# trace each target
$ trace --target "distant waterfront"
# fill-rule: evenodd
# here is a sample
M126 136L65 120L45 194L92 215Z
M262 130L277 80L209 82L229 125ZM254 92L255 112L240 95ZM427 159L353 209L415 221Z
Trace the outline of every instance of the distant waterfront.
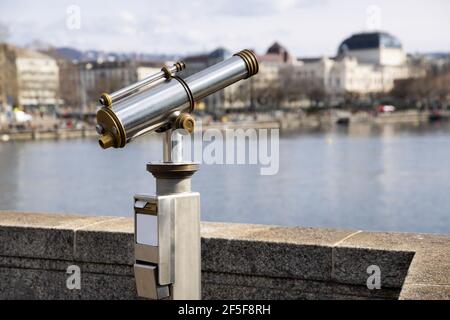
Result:
M212 121L211 117L197 118L197 122L202 124L201 129L198 124L195 130L217 129L256 128L279 128L283 131L320 129L327 130L336 123L350 124L359 126L364 123L366 127L374 127L387 124L399 126L401 125L422 126L434 120L448 121L450 117L450 111L442 110L438 112L430 111L407 110L390 113L375 113L366 111L352 112L347 110L325 109L320 112L309 114L301 114L294 112L285 112L275 115L268 113L249 114L237 113L230 114L221 121ZM43 120L38 119L29 123L19 124L20 128L9 129L4 123L4 128L0 127L0 142L36 140L67 139L76 138L97 137L93 123L88 123L81 121L74 121L70 119L62 119L51 118ZM42 123L48 124L44 127Z
M203 166L194 177L193 189L202 193L202 220L217 221L363 229L369 230L450 233L450 201L448 194L450 185L450 126L444 122L427 125L351 125L347 127L334 127L328 131L315 130L298 131L282 136L280 146L280 173L270 177L260 176L258 166ZM95 139L50 140L0 143L0 210L15 210L82 214L131 216L132 197L134 193L154 193L154 180L145 170L146 161L157 161L161 158L160 141L155 135L135 141L123 150L101 150Z

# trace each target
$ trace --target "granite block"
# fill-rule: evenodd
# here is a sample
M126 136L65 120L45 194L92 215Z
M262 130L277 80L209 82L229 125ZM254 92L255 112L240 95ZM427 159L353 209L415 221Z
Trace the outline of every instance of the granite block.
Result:
M411 284L407 284L402 290L399 299L402 300L450 300L450 286L446 285L427 285Z
M329 280L331 276L331 264L332 248L330 247L315 245L303 245L280 243L274 243L257 241L214 239L202 239L202 270L219 272L292 278L325 280Z
M313 245L332 246L355 232L354 230L315 228L289 227L282 227L262 225L241 224L229 223L202 222L201 227L202 238L207 239L249 240L276 243L281 243L305 245Z
M445 285L450 286L450 246L445 247L439 246L431 246L426 250L420 250L416 252L414 258L408 271L408 274L405 281L405 284Z
M0 267L20 269L29 269L46 270L66 272L67 268L72 265L75 265L80 267L82 273L91 273L111 275L130 276L134 276L133 268L131 265L111 264L89 263L77 261L59 260L11 257L4 257L0 256Z
M138 298L136 289L134 276L123 276L86 273L84 273L81 279L81 290L77 290L77 299L86 300L133 300Z
M405 279L412 259L414 255L414 252L380 250L360 248L335 247L333 253L333 263L332 280L336 282L366 286L367 280L372 274L367 272L368 266L379 266L381 274L381 288L401 288Z
M237 273L256 275L305 279L327 280L331 279L332 251L333 245L353 233L355 231L326 229L273 227L253 225L207 223L202 226L202 270L209 271Z
M347 247L399 251L412 251L427 250L436 247L450 247L450 236L446 235L421 234L419 233L400 233L378 232L360 232L346 239L339 244L339 246Z
M450 285L450 237L446 235L403 233L369 232L362 232L347 239L339 244L337 252L341 252L342 248L349 248L346 250L383 250L387 252L402 252L403 258L390 266L386 265L383 269L387 268L389 277L399 279L404 277L404 284ZM406 269L406 265L410 255L414 255L412 260ZM397 268L397 275L393 270ZM368 260L365 264L370 263ZM363 267L362 264L359 268Z
M361 297L368 299L386 299L390 300L399 298L400 289L395 289L385 288L381 290L370 290L365 286L342 284L325 281L301 280L297 279L279 278L259 276L252 276L220 273L202 272L202 282L203 286L216 285L223 285L239 287L248 287L265 289L289 291L295 294L302 293L306 293L310 296L316 296L318 299L325 296L330 297L335 295Z
M75 257L76 261L114 264L119 264L132 265L134 262L134 228L133 219L127 218L114 218L110 220L97 223L77 230L75 237Z
M67 279L67 275L65 272L59 271L28 269L6 268L0 267L0 299L9 300L58 300L75 299L76 295L74 291L67 289L66 283Z
M13 256L55 259L70 260L74 258L74 234L75 230L84 226L109 219L104 217L86 217L46 214L34 214L14 212L0 212L0 256Z

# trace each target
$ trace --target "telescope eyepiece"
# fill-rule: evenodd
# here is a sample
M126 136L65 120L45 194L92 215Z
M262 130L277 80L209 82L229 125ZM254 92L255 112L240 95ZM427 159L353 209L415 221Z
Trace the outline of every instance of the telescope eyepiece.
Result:
M259 72L259 65L256 57L254 53L247 49L245 49L235 54L235 56L239 56L240 57L245 61L247 68L248 74L246 78L249 78L255 75Z
M104 149L106 149L114 146L114 137L109 133L102 135L99 140L99 145Z

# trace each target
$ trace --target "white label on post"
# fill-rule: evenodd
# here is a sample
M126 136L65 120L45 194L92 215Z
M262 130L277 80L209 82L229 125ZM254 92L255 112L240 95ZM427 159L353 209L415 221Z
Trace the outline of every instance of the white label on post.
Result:
M145 214L136 214L136 222L137 228L136 232L137 232L136 240L138 244L141 244L154 246L158 246L158 229L157 216Z

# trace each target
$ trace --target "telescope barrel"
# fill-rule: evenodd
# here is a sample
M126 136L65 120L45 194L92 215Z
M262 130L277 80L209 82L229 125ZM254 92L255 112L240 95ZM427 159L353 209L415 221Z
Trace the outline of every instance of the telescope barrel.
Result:
M226 87L238 81L252 76L258 72L258 63L253 53L247 50L245 58L248 54L248 60L244 60L240 53L239 53L228 59L220 63L214 65L187 78L186 82L192 92L195 101L201 100L209 95Z
M145 133L156 130L173 122L181 113L193 111L195 102L240 80L248 78L258 73L258 62L252 51L244 50L226 60L212 66L185 79L176 76L155 86L140 91L130 96L123 98L109 106L99 110L97 114L97 120L101 135L99 142L103 149L111 147L121 148L135 138Z

